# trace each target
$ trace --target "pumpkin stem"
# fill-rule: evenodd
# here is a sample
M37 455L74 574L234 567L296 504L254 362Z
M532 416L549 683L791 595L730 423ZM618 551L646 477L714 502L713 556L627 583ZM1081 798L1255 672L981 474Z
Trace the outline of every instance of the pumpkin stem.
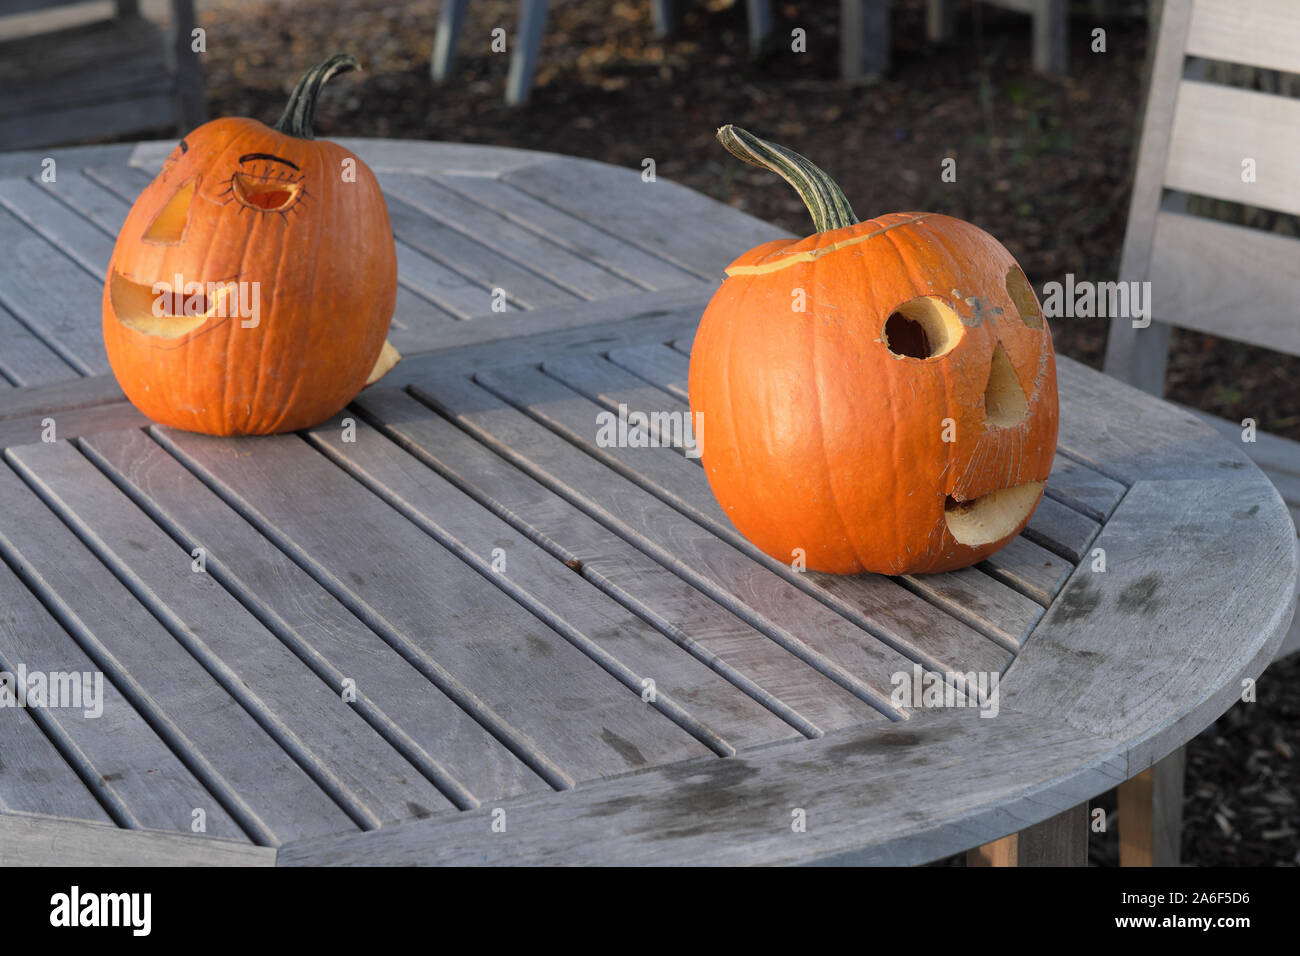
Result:
M809 210L817 232L826 232L855 224L859 221L841 189L828 174L801 155L785 147L767 141L731 124L719 128L717 138L728 151L738 158L750 164L776 173L792 185Z
M284 111L274 127L278 131L298 138L310 140L314 138L312 128L318 96L325 83L337 73L362 69L358 60L349 54L336 54L308 71L299 81L291 94Z

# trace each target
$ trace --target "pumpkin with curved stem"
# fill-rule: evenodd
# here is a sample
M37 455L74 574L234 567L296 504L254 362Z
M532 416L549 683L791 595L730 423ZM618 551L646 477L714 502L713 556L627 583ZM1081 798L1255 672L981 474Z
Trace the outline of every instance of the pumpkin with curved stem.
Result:
M133 206L117 238L103 294L103 335L112 370L128 398L151 420L209 434L266 434L312 427L342 409L360 389L390 369L399 357L386 338L397 295L395 246L385 201L373 172L347 148L313 138L312 123L320 88L336 73L360 67L355 58L340 53L304 75L274 128L247 118L221 118L205 124L184 137Z
M812 214L817 232L805 239L769 241L734 260L700 322L690 360L689 393L692 416L702 416L701 456L712 491L738 531L767 554L786 563L802 558L809 569L845 574L867 571L895 574L947 571L980 562L1024 529L1041 497L1054 455L1058 422L1056 373L1050 332L1024 273L1000 242L972 224L939 214L897 213L859 222L834 180L798 154L729 125L718 131L724 147L746 162L776 172L796 188Z

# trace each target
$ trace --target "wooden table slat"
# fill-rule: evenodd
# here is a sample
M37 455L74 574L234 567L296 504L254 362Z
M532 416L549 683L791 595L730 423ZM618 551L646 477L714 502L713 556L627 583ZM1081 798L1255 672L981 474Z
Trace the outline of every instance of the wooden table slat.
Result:
M324 450L412 520L505 588L514 589L517 598L576 644L589 644L588 655L603 657L602 665L637 693L646 690L645 680L653 680L655 704L717 751L729 756L739 750L799 736L796 730L695 657L685 653L660 632L533 542L372 428L358 424L353 441L343 442L337 421L312 430L312 439Z
M448 270L465 277L488 290L503 289L508 300L523 308L560 305L581 300L579 296L504 257L495 249L439 222L396 195L385 194L395 237ZM467 315L484 315L493 313L490 295L484 294L481 305Z
M113 820L35 721L24 710L4 706L0 711L0 738L5 741L4 760L0 762L0 819L10 813L32 813L67 817L82 821L95 821L112 824ZM0 846L0 863L4 850Z
M985 571L1046 607L1050 604L1074 570L1074 564L1029 540L1022 533L981 564Z
M130 827L190 832L194 808L204 809L208 833L235 839L247 839L240 828L106 678L101 675L102 695L93 713L83 697L81 707L31 707L17 712L24 721L34 720L57 742L62 755L55 755L47 770L38 769L17 781L7 764L29 765L40 751L23 753L22 744L5 746L0 778L18 786L19 794L0 797L7 806L16 799L20 810L50 813L63 812L49 806L60 801L38 798L33 792L48 789L68 767L65 758L80 766L83 780L88 780L99 800L113 811L119 823ZM0 625L0 669L15 675L20 664L29 675L72 674L92 682L99 669L6 565L0 562L0 605L4 610ZM94 797L86 819L98 819L103 815ZM84 782L74 789L91 797Z
M389 435L431 467L561 561L572 564L587 579L734 682L759 689L754 695L795 725L820 733L884 719L883 715L794 656L724 608L704 598L695 588L562 498L406 394L393 389L373 389L361 394L357 405Z
M1022 534L1030 540L1076 563L1082 560L1101 527L1098 523L1054 498L1044 495Z
M699 281L696 275L657 256L638 248L615 235L534 197L503 180L463 176L432 176L435 182L497 212L519 226L534 231L551 242L569 249L577 255L645 289L667 289Z
M35 386L81 378L79 372L4 306L0 304L0 336L6 344L0 352L0 374L17 386ZM0 415L6 410L0 405Z
M688 360L667 346L612 348L608 362L594 355L544 363L545 371L613 412L621 406L651 412L665 411L684 420L690 420L686 386ZM911 575L898 579L904 586L1013 652L1027 636L1042 613L1039 604L977 569L967 569L949 574ZM717 533L728 537L763 561L764 557L738 535L711 493L701 468L683 468L687 461L700 465L699 458L665 461L664 455L635 454L637 472L668 489L676 500L689 501L710 520ZM829 575L810 575L808 581L818 582L827 593L852 592L854 586ZM662 442L673 436L658 436Z
M710 281L721 279L724 268L749 248L774 239L789 237L786 232L662 178L646 182L640 172L589 161L557 158L543 160L505 173L502 178L512 185Z
M6 209L0 209L0 248L5 249L6 265L0 272L0 301L67 363L83 375L100 374L110 371L96 308L88 321L83 307L88 303L98 303L103 285L55 246ZM40 282L32 282L32 276L40 276Z
M45 182L37 178L32 178L38 188L46 191L101 229L110 237L116 237L124 223L131 204L116 193L91 178L82 170L59 166L54 182Z
M302 569L256 531L215 494L141 430L95 435L80 442L84 453L137 501L147 501L150 513L176 540L206 548L207 570L237 595L335 690L342 690L344 680L354 681L357 711L462 807L543 787L547 785L372 631L367 628Z
M554 786L561 787L710 752L498 588L484 586L484 578L343 471L297 436L254 439L258 454L239 454L249 441L213 438L159 428L154 435L226 500L448 694ZM280 476L298 476L287 486Z
M395 245L398 268L399 282L407 291L427 300L438 309L460 319L466 319L491 313L494 298L489 288L469 279L399 239ZM505 312L519 310L518 304L505 300L503 304Z
M8 467L0 470L0 502L4 502L6 549L37 582L36 592L97 665L205 785L207 789L256 842L271 845L306 836L339 832L355 825L203 668L199 667L179 643Z
M451 802L392 748L342 699L341 689L328 687L211 575L192 570L191 549L182 548L72 446L61 442L10 449L11 460L59 511L62 516L202 667L275 739L288 758L292 758L365 829L389 822L452 806Z
M858 627L618 473L601 465L561 436L528 417L499 396L506 394L525 407L550 406L539 389L558 388L575 400L586 401L533 369L481 372L475 377L492 388L492 392L465 381L440 380L413 387L414 395L460 423L481 440L665 566L841 684L886 713L902 714L888 701L892 675L911 668L910 660L869 632Z
M523 230L491 208L470 200L427 177L404 174L380 174L381 182L387 195L394 196L443 226L461 233L579 297L593 299L638 292L637 286L583 257L528 230ZM499 181L478 179L479 184L495 184Z
M114 237L54 197L53 190L57 184L38 185L30 179L0 179L0 204L82 266L92 278L102 281L106 274L114 245Z
M89 178L120 198L130 206L134 203L144 189L156 177L156 171L150 172L133 166L105 164L82 168L82 172ZM175 145L174 140L169 148L174 149Z
M1075 509L1099 524L1105 524L1127 490L1124 485L1105 476L1084 465L1058 453L1054 460L1046 491L1047 495Z
M401 352L401 344L396 340L403 334L416 329L422 334L434 336L451 327L459 318L452 313L440 307L425 297L414 292L405 285L399 285L393 315L390 326L389 338Z

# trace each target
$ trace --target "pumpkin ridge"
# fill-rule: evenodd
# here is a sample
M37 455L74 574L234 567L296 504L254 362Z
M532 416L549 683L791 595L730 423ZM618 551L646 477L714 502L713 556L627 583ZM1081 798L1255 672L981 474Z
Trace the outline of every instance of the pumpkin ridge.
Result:
M860 568L865 566L857 547L857 543L850 531L841 503L841 496L836 489L835 472L827 442L826 414L824 404L831 390L821 388L821 370L818 359L818 344L820 337L817 327L813 326L810 331L812 379L818 386L814 391L818 436L817 444L821 452L823 472L826 476L826 487L831 499L829 512L835 515L835 521L855 561ZM811 550L805 545L805 551Z

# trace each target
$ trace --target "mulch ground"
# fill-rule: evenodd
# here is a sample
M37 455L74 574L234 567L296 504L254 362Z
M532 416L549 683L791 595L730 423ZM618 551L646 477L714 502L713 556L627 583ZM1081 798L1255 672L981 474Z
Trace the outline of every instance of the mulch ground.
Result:
M488 49L494 26L514 34L515 0L477 0L471 6L452 78L437 88L427 78L438 4L432 0L218 2L200 15L209 37L205 66L212 114L275 119L296 76L330 52L351 51L367 65L364 74L336 79L317 116L319 136L382 136L471 142L563 152L639 169L647 155L664 176L802 235L812 228L798 199L778 179L730 159L712 137L717 126L732 122L803 152L835 176L860 216L918 208L971 220L1002 239L1037 287L1066 273L1100 282L1115 277L1126 218L1147 31L1143 3L1116 3L1106 20L1073 19L1069 76L1047 80L1031 72L1029 20L975 3L962 14L956 43L936 47L925 40L922 0L895 0L892 73L878 84L848 87L838 81L837 3L777 2L774 49L758 58L748 55L744 4L715 0L686 3L679 35L668 42L652 37L648 0L592 0L552 4L533 101L525 109L508 109L502 99L509 56ZM1200 864L1300 864L1300 773L1294 753L1300 748L1300 655L1269 670L1259 687L1259 702L1234 707L1192 743L1189 756L1183 859ZM1170 363L1169 396L1233 420L1254 416L1263 428L1300 439L1300 360L1197 334L1177 332ZM1105 320L1061 319L1052 328L1059 351L1099 368L1107 334ZM1109 833L1092 837L1093 862L1115 864L1114 819ZM788 37L796 26L807 31L807 53L790 53ZM1090 31L1098 25L1107 30L1105 54L1090 51ZM940 181L943 159L957 160L957 182Z

